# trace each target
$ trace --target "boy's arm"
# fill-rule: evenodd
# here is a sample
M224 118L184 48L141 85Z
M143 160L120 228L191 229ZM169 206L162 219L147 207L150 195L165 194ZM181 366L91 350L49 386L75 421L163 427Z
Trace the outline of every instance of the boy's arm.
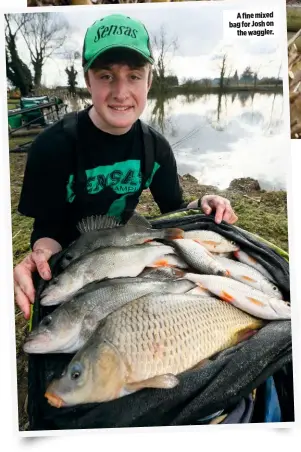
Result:
M183 191L178 177L176 161L172 150L168 142L164 138L164 149L162 146L160 155L157 155L155 165L155 172L149 187L153 197L160 209L161 213L165 213L186 207L188 203L183 201Z
M33 143L29 152L26 166L18 210L23 215L34 218L33 231L31 237L31 247L39 238L47 237L54 240L62 245L65 238L66 210L66 187L68 177L72 163L71 146L57 123L55 127L51 127L40 134Z

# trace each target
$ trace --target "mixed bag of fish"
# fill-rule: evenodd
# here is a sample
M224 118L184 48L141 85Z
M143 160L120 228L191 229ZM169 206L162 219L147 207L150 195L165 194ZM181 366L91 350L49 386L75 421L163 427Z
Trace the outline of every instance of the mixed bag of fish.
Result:
M46 286L41 294L39 302L42 307L51 306L52 311L42 319L26 338L24 349L29 354L57 354L70 353L74 355L60 377L55 379L48 385L45 395L50 405L57 408L89 403L107 402L133 393L145 388L162 388L168 390L179 384L179 375L190 369L201 368L214 355L251 337L269 322L290 319L291 313L290 305L274 276L259 262L242 249L237 243L212 230L200 229L185 231L180 228L154 228L146 219L135 213L126 225L119 224L113 217L89 218L79 225L81 235L63 254L59 264L60 271Z

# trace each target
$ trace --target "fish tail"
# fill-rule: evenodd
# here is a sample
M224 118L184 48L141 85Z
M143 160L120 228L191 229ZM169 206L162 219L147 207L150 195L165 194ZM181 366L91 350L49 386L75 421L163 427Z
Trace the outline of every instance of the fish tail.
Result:
M167 240L183 239L184 237L184 232L182 229L178 228L168 228L164 230L164 238Z

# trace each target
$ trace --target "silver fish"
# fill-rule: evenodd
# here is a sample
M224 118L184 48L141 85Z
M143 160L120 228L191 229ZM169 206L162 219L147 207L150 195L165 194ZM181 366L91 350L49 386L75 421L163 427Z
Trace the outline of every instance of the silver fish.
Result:
M291 319L291 310L289 304L284 301L271 296L240 282L230 278L212 275L202 275L191 273L186 273L184 277L198 284L204 289L210 292L226 302L230 303L234 306L256 317L268 320L274 320Z
M58 304L68 300L78 291L88 284L94 281L99 281L107 278L109 279L121 277L134 277L139 275L147 265L158 266L163 265L162 260L166 254L170 254L174 253L174 249L166 245L150 246L146 244L127 247L122 247L100 248L82 256L74 261L61 273L51 281L48 286L41 294L41 304L45 306Z
M135 213L126 225L120 225L114 218L105 216L94 217L90 217L80 223L79 229L82 234L76 241L71 244L61 260L61 268L66 268L73 261L79 257L96 249L102 247L125 247L144 243L154 239L161 239L170 240L176 238L180 238L184 236L184 231L178 228L160 229L153 229L150 223L143 217Z
M186 261L188 265L201 273L219 275L227 275L227 271L221 264L217 262L209 251L204 247L202 245L191 239L180 239L178 240L173 240L172 244L178 252L182 258Z
M229 276L234 279L257 289L265 293L266 294L279 299L283 299L282 295L280 291L276 285L272 283L264 276L258 271L254 268L242 263L222 257L216 256L216 260L218 260L229 272Z
M147 294L164 292L175 293L185 293L196 285L188 280L173 280L147 279L139 278L120 278L108 281L104 281L90 285L90 289L76 296L72 299L64 303L57 308L50 314L43 318L39 325L30 333L26 340L23 348L26 353L73 353L79 350L86 342L96 328L100 321L114 311L132 300L137 299Z
M215 232L207 230L193 230L189 231L185 231L184 238L196 240L212 253L223 253L232 252L238 250L239 246L233 241L227 239L221 235Z
M241 250L237 250L233 254L236 258L236 259L245 264L248 265L258 271L269 280L274 283L276 283L274 279L270 273L254 258L250 256L245 252Z

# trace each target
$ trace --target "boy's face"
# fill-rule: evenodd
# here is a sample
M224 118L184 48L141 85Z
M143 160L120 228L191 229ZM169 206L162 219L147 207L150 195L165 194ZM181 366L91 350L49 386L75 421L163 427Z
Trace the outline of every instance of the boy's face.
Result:
M127 132L142 113L145 107L150 84L149 72L151 69L149 64L136 68L132 68L125 64L114 64L100 69L88 69L87 87L91 95L94 107L97 114L100 128L106 132L113 134L121 134Z

